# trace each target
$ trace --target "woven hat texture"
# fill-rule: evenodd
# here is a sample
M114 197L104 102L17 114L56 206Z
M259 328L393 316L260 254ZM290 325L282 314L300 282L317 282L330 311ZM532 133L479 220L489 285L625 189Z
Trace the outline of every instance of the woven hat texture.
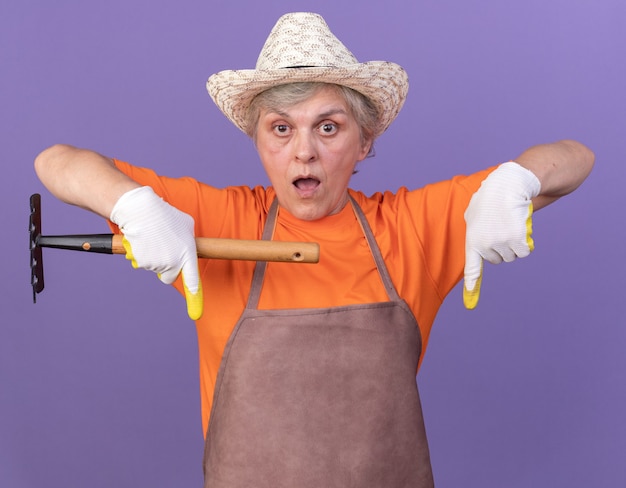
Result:
M402 108L408 92L408 77L403 68L393 62L375 61L360 63L355 57L331 31L322 17L318 13L287 13L279 19L269 35L259 55L255 69L229 70L221 71L211 76L207 82L207 90L218 107L238 128L247 133L246 116L251 102L256 95L274 86L295 82L324 82L346 86L360 92L371 100L378 109L379 117L377 136L386 130Z

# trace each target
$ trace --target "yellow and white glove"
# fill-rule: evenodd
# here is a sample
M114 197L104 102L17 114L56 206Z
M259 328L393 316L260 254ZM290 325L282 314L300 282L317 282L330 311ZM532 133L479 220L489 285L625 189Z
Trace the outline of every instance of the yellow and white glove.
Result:
M527 257L534 248L532 237L532 199L540 193L541 184L535 174L518 164L511 161L500 165L482 182L481 186L472 197L464 215L466 223L465 263L463 297L465 307L469 309L475 308L479 299L483 268L483 259L494 264L512 261L519 257Z
M171 285L182 272L188 313L192 320L197 320L202 315L203 307L202 289L199 274L197 253L194 235L194 221L192 217L165 202L150 187L144 186L127 192L118 199L110 215L110 220L119 226L124 235L123 244L126 251L126 258L131 261L134 268L141 268L155 272L163 283Z

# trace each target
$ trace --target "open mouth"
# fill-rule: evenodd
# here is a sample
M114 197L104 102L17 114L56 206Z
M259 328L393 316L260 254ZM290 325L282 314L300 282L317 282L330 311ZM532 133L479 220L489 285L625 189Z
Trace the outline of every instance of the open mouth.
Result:
M308 193L313 191L319 186L320 182L317 178L311 177L307 177L305 178L298 178L293 181L293 185L302 192Z

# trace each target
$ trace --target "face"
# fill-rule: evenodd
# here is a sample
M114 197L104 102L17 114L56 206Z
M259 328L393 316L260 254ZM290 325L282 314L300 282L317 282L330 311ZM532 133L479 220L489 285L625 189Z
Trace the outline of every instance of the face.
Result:
M263 166L276 192L279 203L293 215L301 220L315 220L339 212L348 201L348 184L357 163L367 156L370 144L362 141L358 125L341 94L331 88L324 88L303 102L277 111L261 109L255 141Z

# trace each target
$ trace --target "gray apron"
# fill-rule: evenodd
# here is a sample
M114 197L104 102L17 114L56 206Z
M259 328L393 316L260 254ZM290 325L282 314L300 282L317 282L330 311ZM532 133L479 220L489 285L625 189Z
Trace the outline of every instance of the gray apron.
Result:
M257 309L266 267L266 262L257 262L247 305L226 346L217 379L205 446L204 461L205 488L220 488L433 487L429 453L416 381L416 373L421 350L421 336L414 315L395 290L370 227L358 203L351 201L362 227L390 301L328 308L261 310ZM276 199L268 215L262 239L271 239L277 214Z

